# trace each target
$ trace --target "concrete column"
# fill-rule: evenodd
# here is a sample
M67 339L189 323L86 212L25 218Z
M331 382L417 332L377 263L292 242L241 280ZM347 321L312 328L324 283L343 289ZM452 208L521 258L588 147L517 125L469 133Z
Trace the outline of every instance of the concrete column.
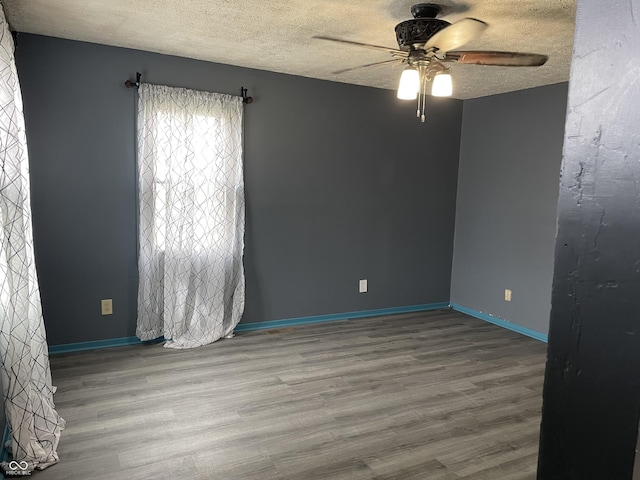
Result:
M558 209L558 217L548 357L545 380L538 479L623 480L632 479L640 410L640 0L579 1L578 6Z

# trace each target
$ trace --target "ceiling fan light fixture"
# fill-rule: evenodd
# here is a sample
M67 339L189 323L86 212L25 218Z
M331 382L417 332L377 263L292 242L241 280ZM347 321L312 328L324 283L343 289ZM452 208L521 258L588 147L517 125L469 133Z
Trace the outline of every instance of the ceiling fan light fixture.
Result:
M404 100L416 100L420 86L420 77L417 69L409 67L402 71L397 94L397 98Z
M374 62L352 68L340 70L332 73L339 74L361 68L388 64L405 65L406 69L402 72L397 93L398 98L404 100L417 100L416 116L425 123L429 82L433 81L430 91L432 96L441 97L452 96L452 79L448 72L453 63L505 67L533 67L543 65L548 59L548 55L505 51L464 51L459 48L478 38L488 26L487 22L474 18L463 18L452 23L438 17L441 11L441 5L430 3L420 3L412 6L411 11L414 18L397 24L395 28L398 49L389 47L324 36L314 36L317 38L354 46L363 47L391 54L391 60Z
M450 74L446 73L438 73L434 78L432 88L432 96L445 97L452 95L452 79Z

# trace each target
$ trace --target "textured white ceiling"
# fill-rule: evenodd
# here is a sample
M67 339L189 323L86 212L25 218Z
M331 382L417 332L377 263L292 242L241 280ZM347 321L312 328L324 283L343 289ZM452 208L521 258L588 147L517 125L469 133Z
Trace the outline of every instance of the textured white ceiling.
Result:
M341 45L312 38L316 34L397 48L394 30L396 23L411 18L410 9L415 0L320 0L316 1L274 0L263 2L256 0L3 0L10 27L17 31L138 49L270 71L389 89L396 89L400 68L392 66L380 66L334 75L333 71L388 59L386 53L347 45ZM568 81L573 39L576 0L468 0L464 2L441 0L434 2L443 6L442 18L452 22L465 17L475 17L490 25L480 38L465 46L464 50L504 50L548 54L550 60L542 67L497 67L466 65L454 65L451 70L454 81L454 98L467 99Z

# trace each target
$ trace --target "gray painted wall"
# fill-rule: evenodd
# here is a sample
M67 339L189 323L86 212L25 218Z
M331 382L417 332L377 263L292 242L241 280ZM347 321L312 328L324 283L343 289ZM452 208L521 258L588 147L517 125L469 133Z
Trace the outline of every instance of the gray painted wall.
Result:
M450 284L462 101L431 98L429 124L423 125L416 120L414 103L397 102L394 92L290 76L118 48L19 33L16 56L23 92L30 159L35 247L48 340L51 345L133 336L135 332L137 279L136 254L135 92L122 86L140 70L148 82L236 94L245 85L256 101L247 107L245 119L245 164L247 215L245 266L247 278L247 303L243 323L448 301ZM114 315L100 316L101 298L113 298ZM369 294L358 294L358 279L369 279Z
M499 318L547 335L551 297L558 188L568 87L566 83L472 100L464 102L459 172L451 295L451 302ZM507 288L512 290L512 302L504 302L504 292Z

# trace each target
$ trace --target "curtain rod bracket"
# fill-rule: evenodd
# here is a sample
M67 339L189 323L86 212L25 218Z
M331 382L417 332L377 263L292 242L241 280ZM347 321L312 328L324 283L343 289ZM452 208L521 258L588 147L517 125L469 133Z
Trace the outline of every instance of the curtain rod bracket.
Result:
M124 85L128 88L137 88L140 86L142 74L138 72L136 72L136 81L135 83L128 79L124 82Z
M241 94L243 101L243 103L247 104L251 104L253 102L253 98L249 96L247 96L248 89L241 87Z

